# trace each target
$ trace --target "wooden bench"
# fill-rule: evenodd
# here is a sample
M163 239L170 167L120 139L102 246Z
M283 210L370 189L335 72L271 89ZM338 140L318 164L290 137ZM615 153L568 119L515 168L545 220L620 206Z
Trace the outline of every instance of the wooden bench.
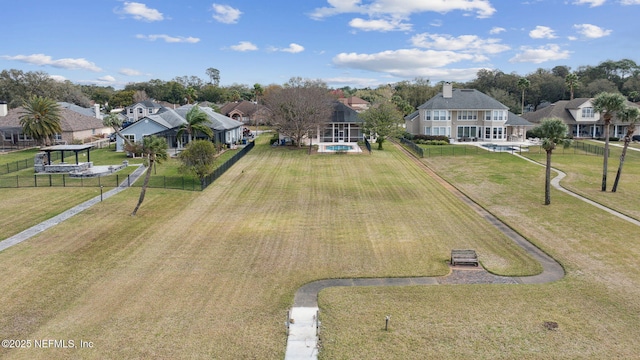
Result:
M475 250L470 250L467 249L463 250L451 250L451 257L450 262L452 266L460 264L479 266L479 261Z

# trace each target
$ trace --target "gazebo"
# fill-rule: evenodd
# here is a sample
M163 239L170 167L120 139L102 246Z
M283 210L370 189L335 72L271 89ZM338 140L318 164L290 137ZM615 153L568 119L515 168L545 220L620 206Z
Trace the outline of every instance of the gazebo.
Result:
M34 166L36 172L52 172L57 173L62 172L83 171L93 166L90 160L90 149L94 147L94 145L56 145L53 146L41 148L41 153L37 154ZM65 163L64 156L65 151L70 152L74 152L75 156L75 163ZM52 164L51 159L51 152L60 152L60 163ZM87 162L79 162L79 153L85 151L86 151L87 157ZM46 161L44 160L44 156L46 156Z

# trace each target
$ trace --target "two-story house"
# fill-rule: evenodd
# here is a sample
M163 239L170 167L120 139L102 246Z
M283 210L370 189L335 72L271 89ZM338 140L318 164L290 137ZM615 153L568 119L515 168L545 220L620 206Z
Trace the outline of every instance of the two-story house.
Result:
M417 111L405 117L405 124L407 132L416 135L423 135L446 136L456 141L524 141L526 136L526 130L535 126L526 120L510 112L506 106L489 96L477 90L471 89L453 89L452 83L444 83L442 92L418 107Z
M125 108L123 113L127 118L127 122L133 123L147 116L155 114L164 107L157 103L153 102L149 100L144 100L146 101L139 102L131 106Z
M600 138L604 133L604 121L598 112L595 112L591 102L593 98L578 98L571 100L562 100L540 109L523 115L524 118L534 123L540 123L543 119L552 117L561 119L568 127L569 134L576 138ZM621 122L615 115L612 119L612 125L610 129L610 133L612 137L625 137L628 124ZM640 107L639 105L627 101L627 106Z

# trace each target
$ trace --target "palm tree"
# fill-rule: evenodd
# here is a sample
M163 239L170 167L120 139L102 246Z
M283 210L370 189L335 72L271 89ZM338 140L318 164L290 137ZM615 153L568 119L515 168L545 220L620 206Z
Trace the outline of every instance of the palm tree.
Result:
M604 134L605 142L603 166L603 174L601 191L606 191L609 150L609 129L613 115L618 112L624 109L626 101L625 97L619 93L614 93L602 92L595 97L592 103L594 111L600 113L604 122Z
M122 128L123 120L116 114L110 113L112 114L110 114L103 118L103 125L106 126L113 128L116 133L119 137L123 139L125 146L131 146L133 145L129 139L125 137L121 134L120 129Z
M145 197L146 192L151 174L151 170L156 163L160 163L168 158L167 151L168 146L166 140L163 138L154 136L143 137L142 147L141 147L143 155L146 157L146 164L147 168L138 203L131 214L131 216L135 216Z
M530 84L529 80L525 78L520 78L518 81L517 85L520 90L521 88L522 93L521 102L521 114L525 113L524 112L524 101L525 89L529 88Z
M211 128L207 125L209 119L206 113L199 108L197 104L190 109L186 115L186 124L181 125L177 133L177 137L180 138L185 131L188 135L188 142L191 142L193 139L193 135L198 131L203 133L210 138L214 137L213 136L213 132Z
M566 75L565 79L565 83L568 88L569 88L570 92L570 100L574 100L574 90L577 86L578 88L579 80L577 74L573 73L570 73Z
M45 97L33 96L23 103L23 111L19 118L20 124L23 128L23 132L41 144L49 145L51 137L62 132L60 121L60 108L54 100Z
M626 107L625 109L617 113L619 119L624 122L629 122L626 134L624 138L624 144L621 156L620 157L619 165L613 187L611 192L616 192L624 163L628 146L631 140L631 138L636 128L636 123L639 119L640 115L640 109L633 107Z
M545 205L549 205L551 201L550 196L551 166L551 161L552 151L560 144L567 148L571 144L571 140L566 138L568 128L560 118L547 118L542 120L541 124L538 130L542 140L542 146L546 153L545 193Z

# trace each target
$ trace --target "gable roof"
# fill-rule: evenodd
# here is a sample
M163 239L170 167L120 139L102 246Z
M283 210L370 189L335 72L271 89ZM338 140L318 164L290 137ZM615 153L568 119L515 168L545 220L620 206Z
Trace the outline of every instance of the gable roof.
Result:
M510 126L527 126L534 127L536 124L530 122L522 117L519 116L511 112L508 112L508 117L506 123L505 121L505 125Z
M93 116L87 116L66 108L60 108L60 125L63 132L71 132L105 128L101 120L96 118ZM20 124L20 117L25 111L23 107L19 107L14 109L9 110L7 115L3 117L0 117L0 127L23 128Z
M220 131L234 129L243 126L243 123L232 119L229 117L216 112L212 108L206 107L200 107L200 110L207 114L209 119L209 124L212 129ZM195 105L185 105L175 109L175 112L179 114L184 119L186 119L186 115L188 112Z
M62 108L68 109L79 113L83 115L88 116L95 117L95 108L85 108L71 103L65 102L58 102L58 105Z
M441 93L433 97L423 104L418 107L418 109L434 109L457 110L479 110L502 109L507 110L508 107L489 96L475 89L452 89L452 97L446 98Z
M339 101L333 101L333 110L332 116L330 122L335 123L360 123L364 121L358 117L358 113L352 108L346 105Z
M245 116L250 116L254 113L259 109L258 105L252 102L245 100L238 102L233 102L225 104L220 110L220 113L226 116L227 115L235 111L240 113Z

